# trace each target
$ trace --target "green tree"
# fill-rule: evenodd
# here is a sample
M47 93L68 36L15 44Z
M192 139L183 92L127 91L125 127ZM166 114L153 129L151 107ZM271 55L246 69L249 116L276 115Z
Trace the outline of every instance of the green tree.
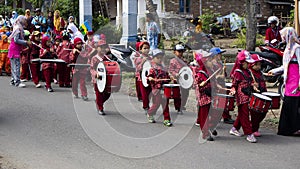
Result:
M210 25L213 24L215 18L220 16L220 14L216 13L215 13L211 10L207 9L203 9L203 14L200 16L198 17L201 19L202 23L202 28L204 32L210 32Z

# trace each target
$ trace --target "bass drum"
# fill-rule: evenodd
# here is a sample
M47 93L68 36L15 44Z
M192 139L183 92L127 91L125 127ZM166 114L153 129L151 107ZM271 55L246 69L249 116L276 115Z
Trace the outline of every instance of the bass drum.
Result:
M114 61L103 61L105 62L100 62L97 67L97 71L100 77L97 80L97 85L99 92L101 92L105 91L109 93L117 92L120 90L121 86L121 74L120 67L118 63Z
M142 83L144 87L148 87L149 86L147 77L151 68L151 64L150 61L145 61L143 65L143 67L141 75Z

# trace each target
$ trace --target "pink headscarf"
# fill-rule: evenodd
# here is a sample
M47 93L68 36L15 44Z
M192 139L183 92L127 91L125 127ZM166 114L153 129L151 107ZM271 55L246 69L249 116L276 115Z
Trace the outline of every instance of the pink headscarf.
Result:
M23 15L19 15L13 25L13 30L11 34L11 35L7 38L11 41L14 37L20 33L20 38L23 39L24 39L24 32L23 25L25 25L26 21L26 17Z
M284 76L284 83L285 83L287 78L287 74L288 66L290 61L293 57L295 54L297 59L299 68L299 76L300 74L300 52L299 47L300 49L300 43L298 39L298 36L294 28L290 27L286 27L280 31L281 37L283 41L287 43L286 47L284 51L283 58ZM300 85L300 80L299 83Z

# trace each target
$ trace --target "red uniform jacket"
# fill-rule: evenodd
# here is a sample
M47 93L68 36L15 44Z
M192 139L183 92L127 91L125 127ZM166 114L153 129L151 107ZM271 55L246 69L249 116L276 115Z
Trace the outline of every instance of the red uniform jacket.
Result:
M70 59L71 63L83 64L87 64L88 63L89 55L88 56L86 52L82 52L78 53L77 51L74 55L73 51L71 52L70 53ZM88 72L88 68L84 67L77 67L75 66L72 70L73 74L74 73L78 72L82 74L87 74Z
M152 66L147 77L151 77L155 79L170 79L170 77L166 69L163 65L154 63L155 62L151 62L151 66ZM160 90L163 89L163 84L167 84L171 81L169 80L164 80L162 81L150 81L150 84L152 88L152 93L155 95L159 94Z
M50 48L48 49L42 49L44 48L40 49L40 58L43 59L53 59L57 57L55 52L50 52ZM52 62L50 63L42 63L42 68L43 70L48 69L53 69L54 67L54 63ZM47 50L47 52L43 52L46 50Z
M233 75L232 84L232 88L233 86L236 91L236 95L235 93L237 105L248 103L251 95L252 89L252 80L250 72L248 69L242 69L244 70L238 69L236 69Z
M90 68L90 72L92 77L92 83L96 83L96 77L97 73L98 73L96 69L97 69L97 67L100 62L107 61L108 59L104 56L99 56L98 54L96 55L91 58L91 63L89 64L91 64Z
M211 97L209 93L211 93L211 85L209 81L208 82L205 86L201 87L198 85L202 82L208 79L209 76L208 73L200 69L197 69L197 71L195 75L194 85L195 85L196 98L199 106L203 106L211 103Z
M136 75L138 81L141 81L141 74L143 67L144 61L143 63L143 58L146 57L147 57L147 60L150 61L151 61L151 57L150 56L146 56L142 55L143 56L135 57L134 62L136 67L136 71L135 75Z
M57 51L57 54L58 58L64 60L67 64L70 63L70 56L71 50L69 49L73 49L73 46L69 41L65 40L58 46L56 53Z

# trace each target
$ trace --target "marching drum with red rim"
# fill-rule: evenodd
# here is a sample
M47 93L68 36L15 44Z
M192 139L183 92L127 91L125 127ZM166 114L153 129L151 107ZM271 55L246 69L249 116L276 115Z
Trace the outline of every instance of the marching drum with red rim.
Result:
M267 113L269 108L270 108L272 101L272 99L264 95L257 93L252 93L250 100L249 107L250 109L255 111L258 112L263 113Z
M221 94L217 93L217 94L213 96L213 99L212 104L213 108L220 110L224 110L233 111L235 106L234 105L234 96L225 94Z
M166 98L171 99L180 98L181 94L180 96L180 90L179 86L181 85L178 84L165 84L163 85L164 89L164 94Z
M272 104L271 108L274 109L279 109L280 107L280 99L281 101L280 95L279 93L271 92L263 92L262 94L271 98L272 100Z
M104 90L110 93L117 92L120 90L121 84L121 74L120 67L118 63L114 61L103 61L105 62L100 62L97 67L97 71L100 78L97 79L97 84L99 92L103 92Z

